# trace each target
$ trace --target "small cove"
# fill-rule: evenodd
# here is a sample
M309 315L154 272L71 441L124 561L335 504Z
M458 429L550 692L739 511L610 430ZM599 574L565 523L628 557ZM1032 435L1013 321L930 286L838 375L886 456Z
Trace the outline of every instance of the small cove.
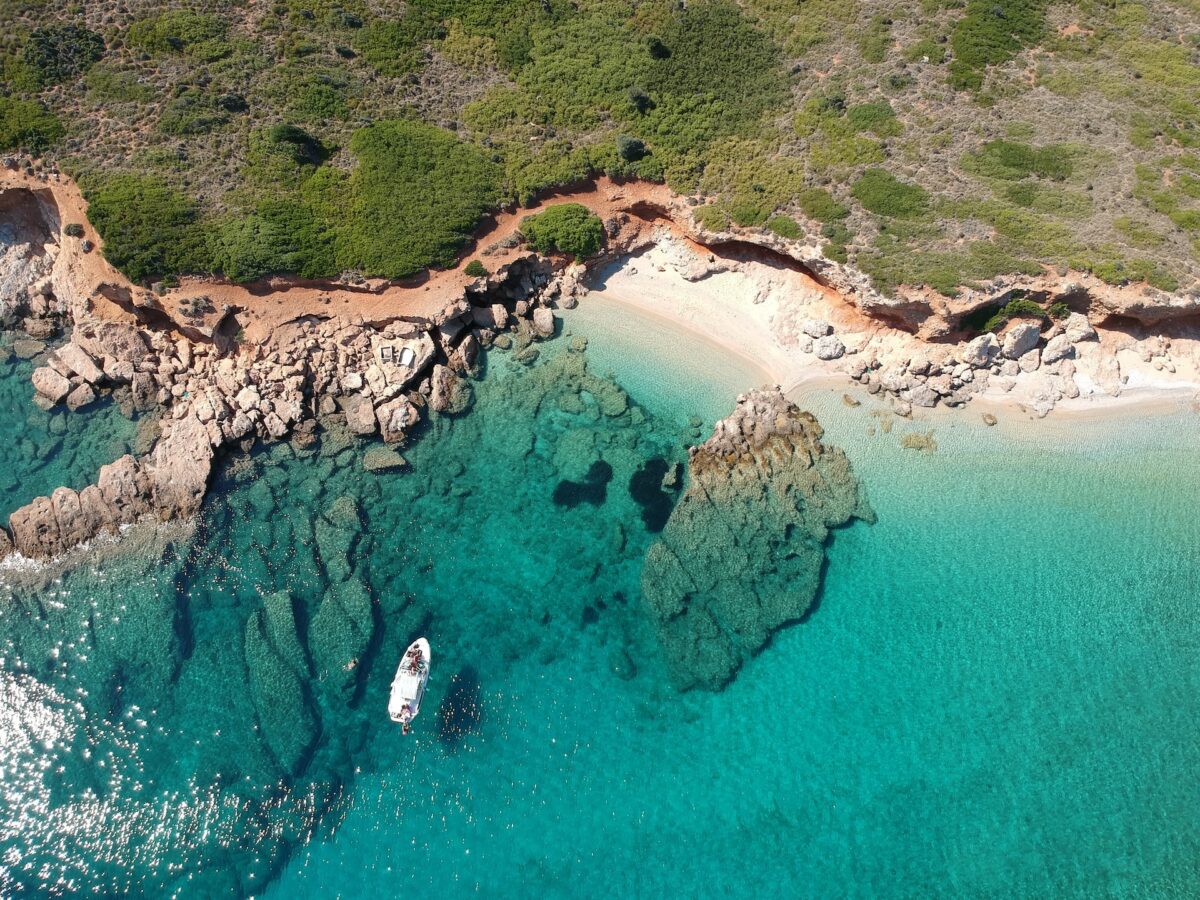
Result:
M410 469L376 476L362 472L362 446L327 435L314 456L280 444L222 469L193 543L66 576L52 595L20 596L0 613L5 759L7 808L24 811L0 825L0 848L18 854L0 880L19 887L44 866L73 885L156 894L262 893L291 897L422 889L445 895L627 895L924 896L943 894L1186 894L1196 890L1200 753L1200 617L1193 608L1198 577L1194 417L1113 418L1046 441L1010 440L970 411L910 424L844 405L840 389L801 396L853 463L880 521L841 529L831 541L820 606L807 622L781 631L724 692L679 694L671 688L638 605L639 563L652 537L629 483L652 459L678 460L759 376L704 344L584 301L565 326L588 337L588 369L617 383L642 412L618 422L561 398L543 372L567 342L554 341L531 371L494 352L474 410L459 419L438 419L406 453ZM325 726L304 777L283 792L253 737L240 655L246 621L270 592L284 589L311 611L339 577L322 552L319 520L340 497L351 497L365 523L346 552L350 573L378 600L378 626L360 696L348 707L314 698ZM439 663L428 706L408 742L380 719L379 706L399 650L415 632L429 633ZM611 467L603 502L554 503L560 481L585 482L598 457ZM935 453L901 449L901 433L933 430Z

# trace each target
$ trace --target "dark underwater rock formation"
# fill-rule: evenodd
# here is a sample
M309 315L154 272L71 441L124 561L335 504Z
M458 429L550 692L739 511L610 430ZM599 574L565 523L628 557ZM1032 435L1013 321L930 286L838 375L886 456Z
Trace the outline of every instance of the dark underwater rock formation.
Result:
M328 589L311 623L309 641L318 676L326 683L327 689L344 702L350 702L356 693L361 664L376 630L371 598L366 589L356 578Z
M320 726L306 687L307 663L298 634L291 598L285 592L266 597L263 608L256 611L247 622L244 649L251 694L259 723L261 736L283 771L295 776L302 770L319 735Z
M844 452L821 443L823 431L814 416L797 408L777 389L755 391L740 397L732 415L717 424L710 440L690 450L688 489L669 517L660 539L648 550L642 574L643 603L655 623L673 677L680 688L719 689L734 676L745 658L763 646L775 629L806 614L817 595L828 530L856 518L872 517Z

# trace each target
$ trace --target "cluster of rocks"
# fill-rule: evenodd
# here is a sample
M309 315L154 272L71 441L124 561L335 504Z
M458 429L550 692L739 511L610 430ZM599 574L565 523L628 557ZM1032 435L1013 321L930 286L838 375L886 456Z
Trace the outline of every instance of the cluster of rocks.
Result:
M854 518L873 518L843 451L822 443L823 431L813 415L799 410L778 388L742 394L732 415L717 424L710 439L689 451L690 476L686 492L670 514L662 534L646 555L641 581L645 606L658 632L672 675L679 687L718 689L734 676L745 658L762 647L776 629L808 612L819 587L825 542L831 529Z
M846 365L847 373L873 394L884 394L893 398L897 412L908 415L913 407L962 406L974 395L990 385L1006 391L1012 390L1020 375L1038 373L1034 408L1043 416L1059 399L1079 397L1080 391L1074 379L1077 343L1096 339L1096 333L1084 315L1074 312L1043 334L1039 323L1017 320L1000 335L987 332L956 348L933 347L927 352L915 355L897 365L884 365L876 358L854 355Z
M13 549L30 558L49 558L96 535L150 517L160 520L191 516L200 508L217 450L227 444L247 449L257 440L279 440L291 434L299 445L315 442L318 416L341 415L355 436L379 435L390 445L410 436L426 408L453 415L470 406L479 350L509 331L523 344L553 335L556 325L549 304L576 291L576 281L557 278L550 264L532 255L518 259L491 277L478 279L464 294L434 317L375 324L336 317L305 316L277 329L263 345L234 344L226 350L216 341L197 341L175 329L87 319L76 309L76 325L70 342L53 352L33 374L33 384L44 403L79 408L93 401L99 392L112 391L139 412L161 406L160 437L146 457L126 456L101 470L98 482L78 493L64 487L17 510L10 518L11 535L0 528L0 556ZM375 467L390 468L404 464L396 453Z

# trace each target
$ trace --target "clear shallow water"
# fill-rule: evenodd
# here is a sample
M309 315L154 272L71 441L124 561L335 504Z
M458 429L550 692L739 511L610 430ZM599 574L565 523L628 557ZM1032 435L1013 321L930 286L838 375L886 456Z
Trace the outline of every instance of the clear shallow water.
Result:
M0 611L0 763L9 814L0 827L0 885L37 891L62 874L79 886L195 894L265 891L279 897L392 893L416 887L448 896L720 895L734 890L766 896L1193 895L1199 887L1200 633L1195 419L1083 427L1016 442L963 416L934 421L935 454L899 449L905 422L884 433L868 407L846 409L839 393L806 398L856 466L880 521L836 533L818 610L806 623L782 631L722 694L675 693L636 605L640 560L650 539L624 486L637 466L656 455L678 460L699 415L704 433L754 375L733 365L693 374L699 347L677 338L665 349L653 332L612 329L599 311L586 321L591 365L647 401L645 422L574 407L544 367L526 373L496 354L471 414L438 424L407 452L411 470L369 477L360 469L361 449L327 436L312 459L283 446L231 467L217 485L196 539L72 573L48 589L20 592ZM324 728L303 776L283 791L277 765L257 739L242 654L247 620L267 592L287 588L307 621L341 572L319 517L350 496L363 517L346 553L350 577L370 586L379 613L359 698L350 707L316 683L311 700ZM383 699L399 649L418 631L431 635L436 679L411 739L381 721ZM598 453L614 467L604 503L564 508L551 499L560 477L584 472Z
M8 336L0 333L0 445L4 448L3 463L0 467L0 514L7 520L8 514L36 497L46 495L61 485L79 489L94 481L99 467L129 452L137 432L137 424L122 416L112 401L99 401L81 413L71 413L60 407L50 411L41 410L32 401L34 394L30 379L35 363L15 358L8 349Z

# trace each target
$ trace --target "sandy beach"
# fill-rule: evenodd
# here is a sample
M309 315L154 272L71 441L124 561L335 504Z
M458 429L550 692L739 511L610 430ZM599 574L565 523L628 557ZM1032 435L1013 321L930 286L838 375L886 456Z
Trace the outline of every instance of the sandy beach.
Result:
M722 261L698 253L690 244L661 229L657 241L648 251L614 263L595 273L590 293L580 303L607 303L691 333L716 350L737 358L759 371L765 382L777 384L794 397L814 389L858 387L847 378L848 361L855 357L876 359L886 367L902 367L916 354L953 348L955 344L932 344L870 318L799 271L752 260ZM1131 334L1099 327L1094 340L1077 344L1073 375L1080 395L1053 401L1054 416L1076 420L1120 414L1168 414L1194 409L1200 390L1200 343L1193 339L1135 338ZM1037 372L1024 372L1009 381L997 379L973 395L968 405L975 415L990 413L998 417L1044 418L1044 383ZM827 321L846 348L846 356L825 361L814 355L800 328L807 320ZM930 410L917 409L914 416L929 416Z

